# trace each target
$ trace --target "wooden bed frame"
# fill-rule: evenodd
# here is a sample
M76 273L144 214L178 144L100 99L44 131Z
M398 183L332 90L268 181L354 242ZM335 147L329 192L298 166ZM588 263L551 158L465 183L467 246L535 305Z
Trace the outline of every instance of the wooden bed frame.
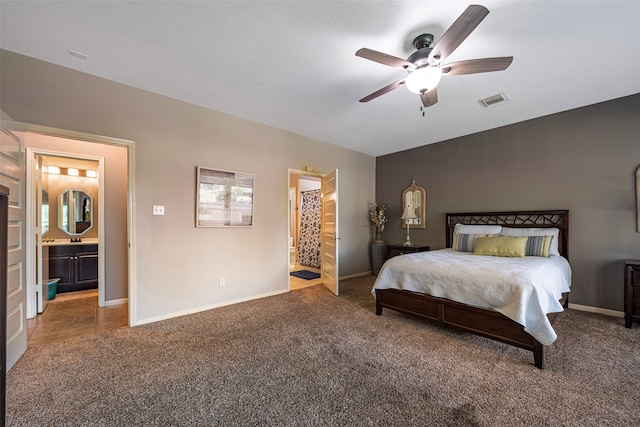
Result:
M473 333L532 351L536 368L543 369L544 346L525 331L523 326L494 310L476 307L446 299L408 291L393 289L376 289L376 314L381 316L383 307L417 316L424 319ZM568 259L569 229L569 210L546 210L542 211L461 213L446 213L446 247L452 247L454 228L457 223L476 225L498 225L515 228L556 228L560 229L558 246L560 254ZM568 293L565 293L560 301L566 309L568 305ZM551 313L547 316L553 326L558 313Z

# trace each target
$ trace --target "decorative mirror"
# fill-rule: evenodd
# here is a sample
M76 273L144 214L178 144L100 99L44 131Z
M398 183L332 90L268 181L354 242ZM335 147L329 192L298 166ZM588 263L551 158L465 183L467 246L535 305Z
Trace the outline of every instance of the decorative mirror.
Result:
M93 205L93 201L91 196L82 190L76 189L69 189L58 196L58 227L69 235L76 236L82 235L87 231L92 228L93 222L93 215L92 209Z
M415 179L412 178L411 185L402 192L402 200L403 218L407 211L414 213L416 218L412 219L402 219L402 228L406 228L408 223L412 229L419 228L426 229L426 193L425 189L415 184Z

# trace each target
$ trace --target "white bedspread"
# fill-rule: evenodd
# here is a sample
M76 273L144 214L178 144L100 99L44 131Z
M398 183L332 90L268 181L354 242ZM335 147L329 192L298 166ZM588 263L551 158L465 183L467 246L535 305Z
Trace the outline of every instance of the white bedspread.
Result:
M565 258L557 256L547 258L537 257L511 258L475 255L450 249L443 249L434 251L397 256L390 259L383 265L375 282L372 292L375 297L375 289L394 288L422 293L480 307L493 309L524 326L526 331L544 345L552 344L557 336L545 314L564 311L559 301L563 293L570 291L571 269Z

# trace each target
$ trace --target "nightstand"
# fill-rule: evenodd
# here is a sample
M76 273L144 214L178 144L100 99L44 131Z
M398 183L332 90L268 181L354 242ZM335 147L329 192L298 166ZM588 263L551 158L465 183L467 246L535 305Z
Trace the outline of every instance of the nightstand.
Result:
M412 253L423 252L431 250L429 246L423 245L405 246L401 244L397 244L395 245L387 245L387 259L397 256Z
M625 327L630 328L632 327L632 322L635 321L640 322L640 260L627 260L625 263L625 277L624 298L625 320Z

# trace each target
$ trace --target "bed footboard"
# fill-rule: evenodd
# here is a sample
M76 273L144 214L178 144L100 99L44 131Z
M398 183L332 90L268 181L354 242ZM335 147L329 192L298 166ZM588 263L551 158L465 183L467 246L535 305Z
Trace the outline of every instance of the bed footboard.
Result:
M397 289L376 289L376 314L381 316L383 308L387 308L413 315L440 324L449 326L532 351L534 356L534 363L537 368L542 369L544 361L544 346L525 331L523 326L501 314L495 311L471 306L446 299ZM552 324L555 320L557 313L551 313L548 317Z

